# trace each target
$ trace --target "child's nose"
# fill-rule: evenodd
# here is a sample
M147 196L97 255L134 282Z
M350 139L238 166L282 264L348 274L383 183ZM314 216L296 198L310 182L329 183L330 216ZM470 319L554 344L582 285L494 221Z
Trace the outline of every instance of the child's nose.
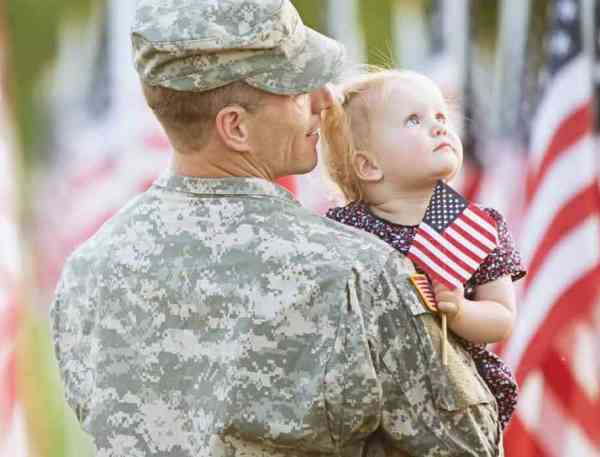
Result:
M447 134L446 126L445 125L437 121L433 124L432 131L433 136L439 136Z

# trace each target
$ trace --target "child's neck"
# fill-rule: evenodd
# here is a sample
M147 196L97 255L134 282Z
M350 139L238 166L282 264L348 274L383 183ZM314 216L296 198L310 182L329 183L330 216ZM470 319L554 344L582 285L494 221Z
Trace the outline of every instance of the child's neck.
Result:
M404 192L397 192L384 198L368 203L369 208L373 214L392 223L411 226L417 225L422 221L434 189L427 190Z

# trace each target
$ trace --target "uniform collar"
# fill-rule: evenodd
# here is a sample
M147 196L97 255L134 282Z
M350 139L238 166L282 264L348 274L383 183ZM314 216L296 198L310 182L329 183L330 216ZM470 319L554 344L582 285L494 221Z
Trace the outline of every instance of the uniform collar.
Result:
M286 200L299 204L292 194L286 189L279 185L261 178L253 177L232 177L214 178L194 177L177 175L171 170L165 170L153 184L153 187L159 187L174 191L189 193L197 195L242 196L253 196L272 197Z

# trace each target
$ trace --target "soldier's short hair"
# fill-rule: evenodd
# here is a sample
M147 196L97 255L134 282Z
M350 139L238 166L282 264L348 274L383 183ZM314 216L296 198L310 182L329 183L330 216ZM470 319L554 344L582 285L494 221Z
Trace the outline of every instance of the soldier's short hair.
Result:
M185 150L202 148L207 142L217 114L222 108L232 105L239 105L251 112L255 112L262 104L265 93L241 81L237 81L218 88L202 92L180 91L158 86L154 86L142 81L142 88L146 101L162 125L174 146L182 152Z

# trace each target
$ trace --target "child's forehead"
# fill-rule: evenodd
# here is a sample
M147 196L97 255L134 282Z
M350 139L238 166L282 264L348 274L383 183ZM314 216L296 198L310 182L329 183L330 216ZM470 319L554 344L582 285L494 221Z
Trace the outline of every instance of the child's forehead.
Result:
M426 78L406 77L401 78L396 78L387 82L384 99L389 106L395 109L400 109L405 110L411 108L427 108L431 107L447 109L447 104L440 89L430 80Z

